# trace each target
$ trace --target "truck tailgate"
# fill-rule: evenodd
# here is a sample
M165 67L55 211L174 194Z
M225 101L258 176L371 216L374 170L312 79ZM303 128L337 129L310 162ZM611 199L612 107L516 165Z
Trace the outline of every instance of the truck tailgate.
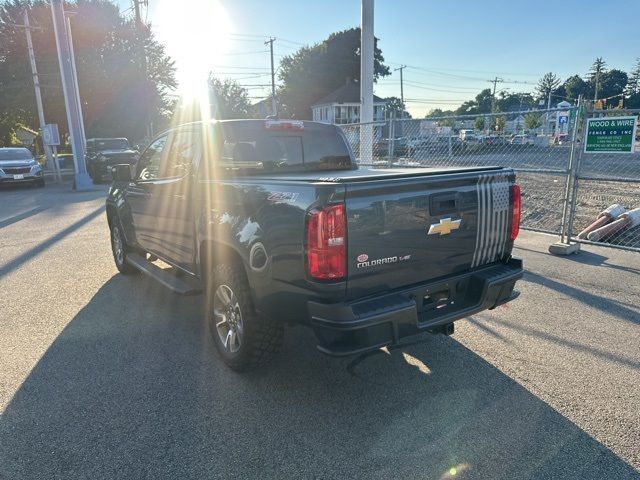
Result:
M353 182L346 182L346 200L348 237L347 254L347 298L352 299L387 291L452 275L501 260L510 254L512 243L509 238L510 224L510 185L515 181L511 170L446 173L440 175L410 176L399 181L398 178Z

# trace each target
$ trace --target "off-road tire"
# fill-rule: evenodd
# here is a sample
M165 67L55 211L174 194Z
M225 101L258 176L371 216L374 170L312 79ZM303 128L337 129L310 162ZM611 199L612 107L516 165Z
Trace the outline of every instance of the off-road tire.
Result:
M281 350L283 335L283 324L265 318L257 314L254 308L249 285L244 270L241 265L219 264L213 268L206 283L206 299L205 304L207 321L212 339L220 356L227 366L237 371L247 371L265 364L277 353ZM222 284L231 290L237 301L241 315L242 335L239 349L235 352L230 351L224 344L220 337L216 325L219 319L214 313L214 297L217 290Z

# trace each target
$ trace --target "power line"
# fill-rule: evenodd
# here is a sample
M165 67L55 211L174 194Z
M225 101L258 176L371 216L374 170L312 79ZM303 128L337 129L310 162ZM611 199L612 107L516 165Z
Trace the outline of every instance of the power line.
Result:
M281 41L282 42L288 43L300 46L305 46L305 44L303 43L298 42L290 40L280 37L274 37L277 39Z
M441 89L430 87L419 85L414 85L414 82L410 82L408 81L406 82L409 86L420 89L440 92L449 93L460 93L458 94L468 93L472 94L478 92L478 90L473 90L469 89L463 90L457 90Z
M440 68L436 67L436 70L447 71L455 71L473 73L492 74L505 75L528 76L533 76L538 77L543 75L541 74L525 73L519 72L521 73L511 72L501 72L478 70L461 69L451 68ZM392 65L403 65L403 63L393 62L386 62Z
M222 55L226 56L237 55L244 55L259 54L268 53L268 50L262 50L258 51L254 51L236 52L231 52L223 53Z
M267 67L258 67L238 66L230 66L216 65L215 68L226 69L231 69L252 70L265 70L269 71L270 69ZM243 72L241 73L245 73L247 72Z

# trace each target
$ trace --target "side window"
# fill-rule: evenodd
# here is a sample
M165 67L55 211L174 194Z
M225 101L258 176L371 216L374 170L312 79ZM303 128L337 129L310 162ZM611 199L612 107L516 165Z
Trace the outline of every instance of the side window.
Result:
M186 130L184 131L174 132L167 156L166 164L161 175L163 177L182 177L186 175L190 172L194 158L198 156L200 152L200 133L192 130Z
M151 180L157 178L159 173L162 154L165 145L168 137L167 134L155 140L143 153L138 161L137 170L137 180Z

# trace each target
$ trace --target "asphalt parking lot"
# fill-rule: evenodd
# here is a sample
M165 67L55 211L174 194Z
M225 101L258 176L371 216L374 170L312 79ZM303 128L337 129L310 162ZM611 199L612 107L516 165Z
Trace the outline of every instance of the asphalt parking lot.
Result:
M197 297L178 297L147 278L119 276L112 262L103 204L106 187L88 193L71 193L66 185L41 188L0 189L0 479L101 478L135 479L270 478L348 478L615 479L640 478L640 255L592 246L572 258L551 257L545 249L555 238L523 231L515 254L525 258L527 273L519 288L523 295L512 304L457 323L454 337L424 336L403 347L347 359L328 358L315 350L311 333L299 327L287 330L283 352L268 368L245 376L230 372L218 359L204 323Z

